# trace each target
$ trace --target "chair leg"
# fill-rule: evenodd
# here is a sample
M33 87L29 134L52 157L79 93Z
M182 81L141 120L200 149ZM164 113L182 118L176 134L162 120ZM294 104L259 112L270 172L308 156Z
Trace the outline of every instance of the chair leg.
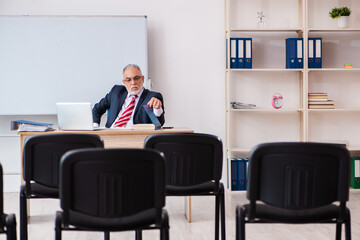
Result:
M7 238L5 239L10 240L15 240L17 239L16 232L16 219L15 214L10 214L6 216L6 222L5 224L7 229L6 234Z
M216 195L215 198L215 240L219 240L219 218L220 204L221 200L220 199L220 195Z
M221 199L220 204L221 202L221 239L224 240L226 239L226 235L225 218L225 192L224 187L221 183L220 189Z
M62 213L59 211L56 212L55 225L55 240L61 240L62 236L61 237L62 232L61 234L62 228Z
M335 239L337 240L341 240L341 235L342 227L342 223L337 222L336 225L336 238Z
M166 210L163 210L162 215L162 226L160 232L160 239L163 240L169 240L169 221L168 214Z
M110 240L110 232L109 231L105 231L104 234L104 240Z
M20 240L27 240L28 238L28 234L27 230L28 228L27 223L28 219L27 212L27 200L25 194L25 185L21 185L20 190Z
M235 225L236 231L236 240L245 240L245 210L243 206L238 206L236 209L236 227Z
M140 229L141 230L136 230L135 233L135 239L138 240L142 240L142 230Z
M351 219L350 210L347 208L345 212L346 216L344 217L346 218L345 225L345 239L347 240L351 240Z

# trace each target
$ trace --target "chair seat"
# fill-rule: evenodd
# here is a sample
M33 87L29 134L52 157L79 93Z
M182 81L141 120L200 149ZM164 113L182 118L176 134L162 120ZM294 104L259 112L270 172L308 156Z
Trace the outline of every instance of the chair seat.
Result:
M115 231L132 230L136 228L140 228L148 226L156 221L156 209L149 209L129 217L121 217L107 218L92 216L78 212L76 212L69 210L69 224L74 225L78 227L82 227L86 229L100 230L102 231L105 229L109 231Z
M31 189L32 195L39 196L37 197L52 198L59 198L59 192L58 188L47 187L47 186L36 183L31 183Z
M325 206L312 209L302 210L288 210L284 209L263 204L256 204L256 210L255 219L261 219L261 221L271 222L288 223L299 223L324 222L329 222L335 220L333 219L339 218L339 206L332 204ZM250 211L250 204L244 205L246 211L247 217L249 217L247 213L251 212Z
M220 187L218 187L219 183L217 183L213 181L209 181L201 184L188 186L177 186L167 185L166 188L166 195L174 196L203 195L214 195L209 192L213 192L215 193L219 191Z

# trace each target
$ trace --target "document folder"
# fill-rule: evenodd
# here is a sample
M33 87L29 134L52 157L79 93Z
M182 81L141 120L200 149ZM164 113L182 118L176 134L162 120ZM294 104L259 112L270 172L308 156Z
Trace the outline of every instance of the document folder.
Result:
M350 183L351 187L355 189L359 189L360 187L360 158L356 157L358 158L352 158L351 161L351 174Z
M235 38L230 38L230 68L237 68L237 39Z
M314 49L315 55L315 67L318 68L322 68L322 38L316 38L315 41L315 51Z
M314 40L313 38L309 38L308 41L308 68L315 68L315 60L314 51L315 47L314 44Z
M303 68L303 40L304 39L300 38L296 40L297 48L297 53L296 51L297 56L296 61L296 68Z
M239 158L241 159L238 159L238 190L246 190L247 182L246 174L247 168L247 159L243 158Z
M155 130L161 129L161 124L160 122L153 112L152 108L151 108L147 105L143 105L144 108L147 114L151 121L155 126Z
M286 41L286 68L303 68L303 39L301 38L287 38Z
M309 46L308 47L308 68L322 68L322 38L309 38L308 41Z
M237 38L237 58L238 56L237 68L245 68L245 47L244 38Z
M252 68L252 38L245 38L245 68Z
M231 161L231 190L238 190L238 160L236 158L232 158Z

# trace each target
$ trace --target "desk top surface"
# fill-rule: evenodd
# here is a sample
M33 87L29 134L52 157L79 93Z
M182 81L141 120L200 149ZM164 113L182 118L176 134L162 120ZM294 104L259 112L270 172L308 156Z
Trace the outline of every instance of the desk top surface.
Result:
M92 131L60 131L60 130L41 132L19 132L17 133L21 136L26 136L42 134L48 134L69 133L87 134L106 135L146 135L158 133L191 133L195 132L191 129L186 127L179 127L170 129L148 130L143 130L121 129L104 129Z

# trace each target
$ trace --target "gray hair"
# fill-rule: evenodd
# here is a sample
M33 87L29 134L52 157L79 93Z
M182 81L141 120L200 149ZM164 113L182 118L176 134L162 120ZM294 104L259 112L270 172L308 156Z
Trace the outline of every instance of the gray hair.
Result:
M130 64L126 65L123 69L123 75L125 71L130 68L135 68L139 70L141 73L141 71L140 67L136 64Z

